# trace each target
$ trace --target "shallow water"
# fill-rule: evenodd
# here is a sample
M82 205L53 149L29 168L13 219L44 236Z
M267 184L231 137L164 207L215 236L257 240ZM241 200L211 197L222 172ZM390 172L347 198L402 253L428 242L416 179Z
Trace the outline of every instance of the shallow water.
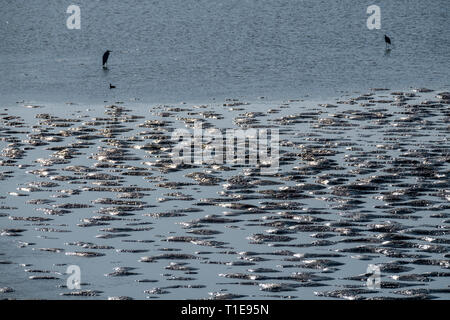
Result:
M146 102L206 102L214 98L222 100L229 97L243 97L253 100L261 95L276 100L306 97L336 97L342 91L349 92L375 87L404 88L428 86L435 88L449 84L448 63L448 48L450 43L448 2L444 0L428 2L416 0L391 1L385 0L375 2L381 9L381 30L370 30L366 27L367 7L373 3L357 3L353 1L301 1L289 0L263 1L249 0L213 1L207 0L131 1L76 1L81 9L81 30L66 29L67 2L45 1L8 1L2 7L2 20L0 24L0 83L1 101L64 102L72 101L98 104L111 99L141 99ZM106 49L112 50L108 71L101 72L101 56ZM386 32L392 39L395 48L386 55L383 37ZM109 83L116 85L117 90L109 91Z
M382 30L370 31L366 25L368 3L358 4L348 1L145 1L81 1L81 30L66 29L66 4L53 1L9 1L3 5L0 27L0 298L93 299L124 297L139 299L268 299L372 299L382 298L449 299L449 102L450 80L448 71L449 19L446 1L376 1L382 10ZM234 164L186 166L173 166L169 140L174 129L191 128L196 120L206 128L275 128L280 130L280 169L275 175L262 175L255 166ZM368 264L375 264L381 267L381 290L370 290L366 285ZM67 266L76 264L81 270L81 290L66 289ZM101 68L101 56L106 49L113 50L107 71ZM387 32L395 43L391 51L386 51L383 36ZM411 89L428 87L434 91Z
M68 265L78 265L81 269L82 292L101 299L123 296L136 299L287 298L313 299L318 298L449 298L449 184L448 101L436 92L400 92L385 90L321 101L229 101L207 104L151 105L117 102L105 106L67 105L15 106L2 111L2 172L1 199L2 287L10 287L15 291L1 295L12 298L74 298L64 286L68 276L65 272ZM280 169L275 175L262 175L251 165L195 166L173 166L167 139L175 128L192 127L193 120L202 121L204 127L231 128L278 128L280 132ZM381 266L381 290L370 290L366 285L368 264ZM92 256L74 256L75 252Z

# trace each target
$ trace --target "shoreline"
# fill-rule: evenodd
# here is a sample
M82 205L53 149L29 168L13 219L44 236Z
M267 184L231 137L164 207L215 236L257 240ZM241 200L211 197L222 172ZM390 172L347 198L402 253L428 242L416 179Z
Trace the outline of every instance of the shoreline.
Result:
M218 101L208 104L169 105L138 103L91 105L76 104L63 109L56 103L27 109L23 106L2 111L1 151L3 155L0 186L2 236L16 244L24 258L1 256L2 260L14 259L6 268L22 263L29 282L15 288L17 297L25 290L42 286L49 298L79 298L91 294L93 299L126 296L136 299L159 298L179 299L266 298L283 299L287 294L294 299L364 298L447 297L443 283L433 272L445 272L449 263L445 228L448 206L448 129L445 122L450 101L436 98L440 91L412 93L390 90L362 93L318 102L289 100L274 102L264 99L255 101ZM174 165L169 140L174 129L185 127L192 130L194 121L200 121L208 128L256 128L275 127L280 129L280 168L276 174L262 176L253 166L236 163L185 165ZM361 279L370 264L379 265L385 289L369 290ZM82 271L82 290L71 290L65 287L67 265L78 265ZM32 259L23 253L38 249L47 259Z
M250 103L257 103L264 101L271 103L279 103L286 102L290 100L298 100L321 103L354 95L372 93L376 92L375 88L357 88L359 89L339 90L325 95L315 94L303 94L281 97L276 96L272 97L269 95L239 95L235 96L231 94L214 97L198 97L176 100L168 98L164 99L158 98L154 99L146 96L138 97L127 97L123 99L112 97L109 95L105 95L106 100L102 98L86 99L81 97L72 99L64 99L61 95L54 98L34 98L29 99L17 98L0 98L0 103L3 107L8 106L12 106L20 104L43 105L47 104L51 105L58 104L68 105L72 104L76 105L99 106L107 104L113 104L117 102L135 104L167 105L190 104L213 104L232 99L236 99ZM450 91L450 84L443 84L434 87L430 86L412 86L396 88L386 88L386 92L398 91L401 92L414 92L415 89L423 88L427 88L436 92L441 91ZM117 89L113 89L108 92L114 94L121 92Z

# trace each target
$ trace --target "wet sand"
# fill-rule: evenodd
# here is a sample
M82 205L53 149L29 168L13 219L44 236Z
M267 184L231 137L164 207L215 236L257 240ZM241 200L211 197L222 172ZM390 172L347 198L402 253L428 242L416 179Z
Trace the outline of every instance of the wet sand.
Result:
M450 235L449 146L450 91L423 89L400 91L379 88L323 101L290 100L280 101L231 99L205 104L184 103L161 105L117 101L94 106L72 103L64 105L18 103L1 109L0 266L0 298L87 299L239 299L410 299L448 299L450 291L449 252ZM263 175L253 166L228 163L217 165L175 165L171 157L171 133L178 128L191 128L200 121L207 128L277 128L280 133L280 169L274 175ZM66 288L68 265L80 265L82 283L80 291ZM377 291L366 286L368 264L380 265L382 287Z

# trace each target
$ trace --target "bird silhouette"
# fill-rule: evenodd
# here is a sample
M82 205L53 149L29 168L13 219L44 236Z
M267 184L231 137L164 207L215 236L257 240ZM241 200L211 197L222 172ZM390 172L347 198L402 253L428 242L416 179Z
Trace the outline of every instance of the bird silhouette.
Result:
M103 54L102 63L104 69L108 68L107 67L107 64L109 56L112 51L108 50Z
M385 40L386 47L389 45L391 45L391 40L386 34L384 38Z
M110 83L110 87L108 88L113 89L115 89L117 87L115 86Z

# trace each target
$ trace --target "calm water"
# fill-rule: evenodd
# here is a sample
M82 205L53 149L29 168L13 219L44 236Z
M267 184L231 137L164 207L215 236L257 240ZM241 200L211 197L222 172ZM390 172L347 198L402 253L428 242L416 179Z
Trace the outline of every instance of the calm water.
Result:
M322 97L335 96L335 92L374 87L408 88L412 86L438 86L450 83L448 70L450 35L448 2L444 0L426 1L376 1L381 8L382 30L369 31L366 26L366 8L375 1L280 1L233 0L227 1L206 0L130 1L80 1L81 15L81 30L67 30L66 25L68 3L57 1L3 1L0 28L0 90L3 101L29 100L34 101L101 101L116 97L144 99L148 102L197 101L214 98L268 96L273 98L300 97L307 95ZM108 73L101 70L101 56L106 49L113 50ZM384 33L390 34L395 47L389 56L385 55ZM110 81L119 88L112 93L108 88Z
M125 296L136 298L205 299L229 293L238 298L325 298L338 298L403 297L448 298L449 290L448 101L436 102L438 91L450 91L448 66L450 37L448 1L376 1L382 11L382 30L371 31L366 28L366 9L373 1L151 1L81 1L81 30L66 29L67 4L56 1L3 1L0 25L0 234L0 287L11 286L15 292L0 294L0 298L80 298L67 296L65 267L72 264L81 266L83 290L101 290L97 298ZM171 160L165 141L173 129L190 126L189 118L220 128L278 127L281 132L283 161L278 176L260 177L239 166L183 168L167 172L150 162ZM377 292L366 292L365 280L348 279L365 273L369 264L383 265L382 280L386 287ZM101 69L101 56L106 49L112 50L108 70ZM115 188L147 189L137 198ZM386 52L383 37L387 32L395 45L391 52ZM101 256L91 258L72 256L70 252L95 252ZM205 185L192 178L200 172L214 181ZM108 275L117 267L133 268L130 274ZM429 87L437 91L412 94L411 87ZM137 201L125 215L112 212L127 207L126 201ZM256 212L230 206L237 202L261 210ZM219 223L204 218L209 214L230 219ZM294 190L289 198L277 198L287 186ZM107 149L119 150L123 155L101 154ZM177 254L191 254L201 258L181 259ZM113 101L124 109L104 108ZM156 257L152 263L141 262L141 257ZM333 290L356 289L340 296ZM175 190L163 183L185 184ZM245 103L227 106L234 97ZM368 91L372 87L393 89L388 91ZM70 208L70 204L84 204L90 207ZM295 279L295 271L310 279ZM244 177L243 187L232 178ZM96 219L110 216L118 220L105 221ZM57 211L67 204L69 213ZM405 95L397 95L393 90L405 90ZM360 194L358 185L370 190ZM395 291L413 288L412 293ZM294 208L282 206L288 200ZM24 108L33 103L39 108ZM395 275L407 275L396 281ZM106 174L94 178L90 174ZM145 123L157 119L160 123Z

